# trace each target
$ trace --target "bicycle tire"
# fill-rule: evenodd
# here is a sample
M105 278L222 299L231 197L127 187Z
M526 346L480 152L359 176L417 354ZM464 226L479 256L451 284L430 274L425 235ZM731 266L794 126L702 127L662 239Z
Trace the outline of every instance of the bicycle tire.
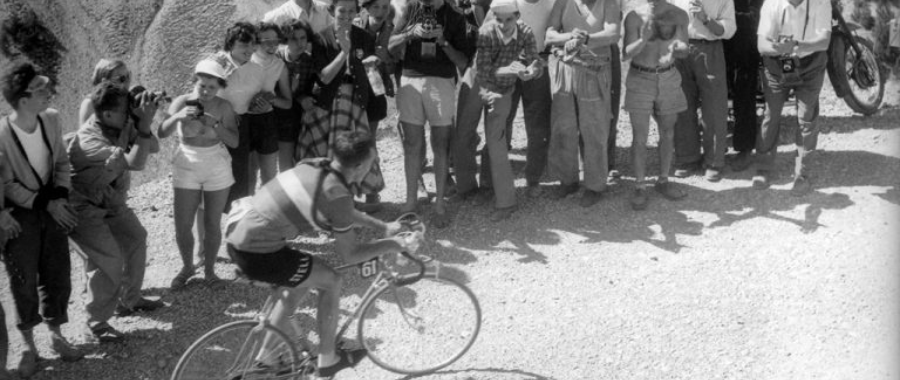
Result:
M304 378L298 373L301 366L297 349L286 334L273 326L267 325L262 327L258 321L246 320L227 323L210 331L194 342L180 358L173 372L171 380L197 380L226 379L230 380L297 379ZM271 333L276 342L275 347L266 356L279 357L279 366L275 368L260 368L256 366L261 346L266 333Z
M863 57L859 62L855 52L842 36L834 35L828 51L829 57L827 72L834 87L840 87L846 90L842 97L846 104L855 112L868 116L877 112L883 100L886 76L878 62L873 50L872 43L865 39L857 36L851 36L858 44L862 52ZM854 64L866 64L875 82L868 87L864 87L853 78Z
M475 294L467 287L453 279L427 274L425 278L407 286L386 285L365 300L358 327L358 339L367 350L369 358L377 365L387 370L400 374L419 375L434 372L455 362L471 348L481 328L481 309ZM414 317L419 317L418 323L415 327L410 323Z

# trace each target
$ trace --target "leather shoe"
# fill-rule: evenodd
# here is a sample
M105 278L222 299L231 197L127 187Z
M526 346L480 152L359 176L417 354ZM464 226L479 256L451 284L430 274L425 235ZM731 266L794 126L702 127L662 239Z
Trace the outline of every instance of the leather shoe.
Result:
M158 300L152 300L141 297L138 301L134 306L132 306L131 310L136 311L142 311L149 312L166 306L164 303Z
M648 201L648 197L644 188L639 187L635 189L633 194L629 201L633 210L640 211L646 209Z
M549 196L550 199L555 200L559 200L565 198L571 194L577 192L579 187L578 183L574 183L570 184L562 184L553 190Z
M718 182L722 179L721 170L722 169L711 167L706 169L705 174L705 179L710 182Z
M602 196L602 192L586 189L583 193L580 199L579 204L580 206L585 208L590 207L597 203L601 200Z
M811 191L812 187L809 178L806 176L801 175L796 177L791 188L790 193L791 195L799 197L807 194Z
M37 361L37 355L32 350L28 350L23 352L18 366L19 375L24 378L29 378L36 374L38 370Z
M495 209L490 216L490 220L493 222L499 222L510 218L512 214L517 208L516 206L512 206L504 208Z
M84 358L84 353L77 349L64 339L60 337L51 338L51 347L53 351L57 353L62 361L67 362L75 362L80 360Z
M661 194L667 199L671 201L674 201L682 199L688 195L685 192L677 188L673 183L666 181L657 182L654 186L654 189Z
M752 177L752 186L754 189L761 190L767 189L770 186L768 173L763 171L759 171Z
M731 167L734 172L740 172L746 170L752 163L752 159L751 152L747 151L742 151L737 154L731 163Z
M537 198L541 196L543 192L540 186L536 184L534 185L528 185L526 191L526 196L529 198Z
M699 164L695 163L688 164L684 164L676 166L672 176L679 178L685 178L692 175L695 171L699 170Z

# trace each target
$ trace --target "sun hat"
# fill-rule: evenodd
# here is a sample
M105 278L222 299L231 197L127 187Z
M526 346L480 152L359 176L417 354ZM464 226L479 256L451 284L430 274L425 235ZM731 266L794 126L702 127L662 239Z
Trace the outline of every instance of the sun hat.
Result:
M490 10L496 14L499 13L513 13L518 11L516 0L495 0L491 2Z
M194 72L196 74L205 74L217 78L224 80L227 80L225 69L217 62L213 60L209 59L203 59L197 63Z

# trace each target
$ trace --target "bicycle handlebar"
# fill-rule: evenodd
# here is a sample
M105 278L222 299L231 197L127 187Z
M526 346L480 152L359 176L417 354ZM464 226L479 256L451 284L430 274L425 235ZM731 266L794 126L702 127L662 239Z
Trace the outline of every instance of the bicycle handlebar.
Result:
M414 238L415 235L424 236L426 229L425 225L417 214L411 212L401 215L395 220L408 230L398 233L396 236L407 238ZM412 261L419 267L418 273L399 276L397 281L397 285L402 286L406 286L416 282L423 278L426 270L425 261L405 251L401 251L400 254Z

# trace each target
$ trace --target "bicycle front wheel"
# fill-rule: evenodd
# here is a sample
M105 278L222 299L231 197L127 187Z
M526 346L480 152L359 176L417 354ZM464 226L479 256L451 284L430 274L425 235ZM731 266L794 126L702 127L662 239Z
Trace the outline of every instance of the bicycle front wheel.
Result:
M476 297L466 286L450 279L430 277L406 286L387 285L365 301L358 328L359 340L368 351L369 358L380 367L397 373L418 375L433 372L458 360L473 344L479 332L481 323L481 309Z
M299 379L301 364L295 347L286 334L270 325L261 326L259 322L247 320L228 323L212 330L193 343L182 356L175 368L171 380L221 380Z

